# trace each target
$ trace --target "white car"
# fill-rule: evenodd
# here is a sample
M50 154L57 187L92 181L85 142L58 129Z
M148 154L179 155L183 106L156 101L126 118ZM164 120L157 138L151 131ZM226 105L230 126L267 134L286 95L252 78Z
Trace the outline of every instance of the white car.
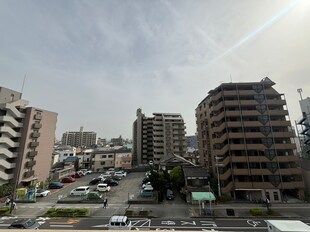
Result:
M36 197L45 197L50 194L50 191L49 190L41 189L37 189L36 191L36 195L35 193Z
M105 178L111 177L111 174L109 173L104 173L102 174L98 177Z
M89 186L79 186L81 187L77 187L77 188L72 190L70 193L70 195L80 196L82 195L86 195L88 194L90 190L89 191Z
M125 177L127 174L127 172L118 171L113 174L116 176L121 177Z
M147 183L142 185L142 187L143 189L148 188L153 188L151 184L151 182L147 182Z
M111 187L107 185L109 184L104 183L100 183L99 185L98 183L96 190L100 192L106 192L110 191L110 189Z

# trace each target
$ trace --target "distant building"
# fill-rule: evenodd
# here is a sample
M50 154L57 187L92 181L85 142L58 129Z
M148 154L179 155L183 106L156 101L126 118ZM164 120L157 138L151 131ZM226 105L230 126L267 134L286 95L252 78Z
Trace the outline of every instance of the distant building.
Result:
M95 132L87 132L83 131L83 126L82 128L81 126L80 131L71 132L67 132L63 133L62 138L62 145L69 145L73 147L90 147L94 145L96 145L96 136L97 136Z
M52 160L53 147L55 140L55 134L57 118L57 113L52 112L32 107L27 107L28 102L22 99L21 100L22 94L18 92L6 88L0 87L0 159L0 185L18 180L18 182L25 186L30 185L37 181L44 181L48 178Z
M58 157L58 162L62 162L68 157L75 157L76 155L76 149L75 147L67 146L61 146L63 147L59 147L54 150L54 153L57 153L59 158Z
M134 165L148 164L149 161L153 161L155 165L159 165L161 158L169 154L175 154L180 156L184 155L186 151L185 130L185 124L181 114L175 113L153 113L153 117L147 117L143 114L141 109L137 109L137 118L133 124L133 148L132 152Z
M121 136L117 137L119 138L112 138L111 140L111 144L113 144L115 146L123 146L124 142L123 144L123 140Z
M93 157L92 162L93 168L91 168L95 171L99 171L103 169L114 168L118 168L131 169L131 151L122 146L113 146L115 147L111 147L99 148L93 151Z
M107 145L107 142L105 138L98 138L97 143L98 146L102 146L102 147Z
M187 147L198 149L198 147L197 136L195 135L191 136L186 136Z

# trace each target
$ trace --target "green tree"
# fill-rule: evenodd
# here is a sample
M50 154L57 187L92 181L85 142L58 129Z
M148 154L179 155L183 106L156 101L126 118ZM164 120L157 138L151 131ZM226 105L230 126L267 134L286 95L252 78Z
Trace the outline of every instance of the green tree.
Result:
M9 183L5 184L4 183L1 187L0 185L0 197L4 197L9 195L13 193L13 185Z
M179 190L180 189L185 185L185 183L184 176L182 168L179 166L175 167L174 167L169 174L170 174L171 183L172 182L173 182Z

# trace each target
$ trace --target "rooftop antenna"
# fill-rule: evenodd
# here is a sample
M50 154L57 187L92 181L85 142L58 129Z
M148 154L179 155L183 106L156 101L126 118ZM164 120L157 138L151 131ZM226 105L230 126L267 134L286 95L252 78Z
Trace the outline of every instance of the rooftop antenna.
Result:
M26 73L24 76L21 92L21 97L22 97L24 86L26 78Z
M303 99L302 96L302 88L298 88L300 89L297 89L297 91L300 95L301 101Z

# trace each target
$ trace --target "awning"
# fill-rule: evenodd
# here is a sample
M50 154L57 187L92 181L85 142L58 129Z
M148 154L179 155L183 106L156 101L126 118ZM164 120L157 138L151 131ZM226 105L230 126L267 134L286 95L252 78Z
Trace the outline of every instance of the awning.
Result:
M25 179L21 180L21 182L25 183L23 182L28 182L39 179L36 177L32 177Z
M192 192L192 200L196 200L200 201L205 200L210 201L214 201L216 199L213 193L211 192Z

